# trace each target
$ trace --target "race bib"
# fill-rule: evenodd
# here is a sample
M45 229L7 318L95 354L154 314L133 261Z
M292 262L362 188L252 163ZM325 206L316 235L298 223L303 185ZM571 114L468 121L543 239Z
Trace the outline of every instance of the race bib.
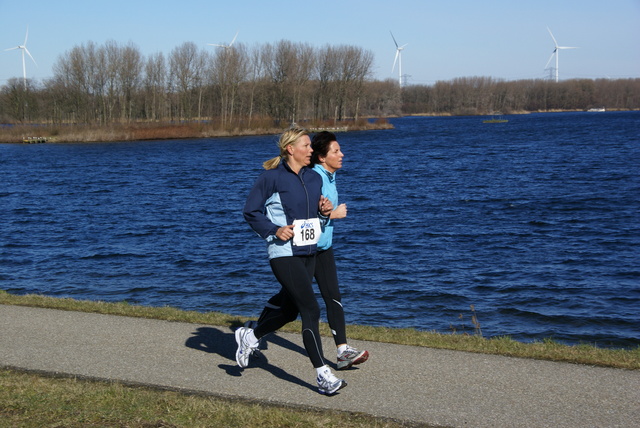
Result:
M293 221L294 231L293 245L300 246L312 245L317 243L321 234L321 228L319 218L297 220Z

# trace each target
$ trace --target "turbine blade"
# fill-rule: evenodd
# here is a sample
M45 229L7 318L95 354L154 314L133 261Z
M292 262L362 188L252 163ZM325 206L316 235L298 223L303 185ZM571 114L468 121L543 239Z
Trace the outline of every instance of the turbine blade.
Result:
M394 43L396 46L397 48L398 46L398 45L395 38L390 30L390 33L394 42Z
M28 25L27 28L25 37L24 46L26 46L28 37Z
M231 47L231 46L234 42L236 39L238 35L239 31L238 31L234 37L231 42L228 46Z
M32 60L37 67L37 64L35 60L26 47L25 45L24 50Z
M16 49L20 49L20 46L15 47L6 49L5 50L5 51L16 50Z
M556 49L558 45L556 40L551 31L548 26L547 29L551 36L554 42L554 44L556 47Z
M394 61L392 68L391 72L392 71L393 72L395 68L396 63L398 59L400 51L398 50L397 49Z
M554 51L550 57L544 68L546 69L556 53L555 49Z

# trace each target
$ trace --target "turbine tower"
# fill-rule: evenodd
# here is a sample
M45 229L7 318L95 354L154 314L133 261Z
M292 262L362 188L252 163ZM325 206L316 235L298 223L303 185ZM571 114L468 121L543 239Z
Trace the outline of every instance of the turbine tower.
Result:
M401 55L402 51L407 44L405 44L401 46L399 46L396 40L391 31L390 32L393 40L396 47L396 53L394 61L392 68L392 73L395 68L396 62L398 63L399 77L399 86L401 87L403 86L402 77L402 66Z
M7 49L4 50L6 51L20 49L22 52L22 58L23 76L23 80L25 91L27 87L26 80L26 72L25 55L25 51L27 54L32 60L37 67L37 62L36 64L35 60L26 47L28 35L28 25L25 38L24 43L23 45L19 45L15 47Z
M549 59L545 66L545 70L555 55L555 82L559 82L559 50L564 49L576 49L576 47L570 47L558 46L558 44L550 29L547 27L548 30L554 42L555 47L552 54Z
M209 43L208 45L225 48L224 49L226 50L230 48L231 48L237 37L239 32L238 31L232 40L228 45L222 44L213 44Z

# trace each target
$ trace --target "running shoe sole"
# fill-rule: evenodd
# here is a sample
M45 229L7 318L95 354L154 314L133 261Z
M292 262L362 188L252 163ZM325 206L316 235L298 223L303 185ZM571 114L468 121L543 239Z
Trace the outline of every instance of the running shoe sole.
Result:
M363 363L368 360L369 356L369 354L367 350L363 350L354 358L352 360L348 361L346 365L341 366L339 360L337 366L337 370L345 370L350 368L354 365L357 365Z
M333 395L339 390L347 386L347 382L343 380L342 379L339 386L334 389L330 390L326 390L319 387L319 389L318 389L320 394L329 396Z

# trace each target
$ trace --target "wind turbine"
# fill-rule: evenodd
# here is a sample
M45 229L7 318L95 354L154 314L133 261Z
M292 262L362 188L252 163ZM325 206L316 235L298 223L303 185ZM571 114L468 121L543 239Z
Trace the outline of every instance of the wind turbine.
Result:
M232 48L231 47L235 41L239 32L238 31L232 40L229 44L230 45L218 44L211 44L209 43L208 45L225 48L224 49L226 50L230 48Z
M19 49L22 50L22 56L23 78L24 85L25 91L27 86L26 83L26 72L25 55L25 51L27 54L32 60L37 67L37 64L32 56L26 47L28 35L28 25L27 28L24 44L23 45L19 45L15 47L7 49L4 50L6 51Z
M396 62L398 62L399 76L399 86L402 87L402 74L401 57L401 53L404 48L404 47L408 45L406 44L399 46L396 40L391 31L390 32L393 40L396 47L396 53L393 66L392 69L392 73L395 68Z
M545 66L545 70L555 55L555 81L558 82L559 80L559 59L558 61L559 54L559 50L564 49L576 49L576 47L570 47L558 46L558 44L549 27L547 27L548 30L554 42L555 47L552 54L549 59L546 65Z

